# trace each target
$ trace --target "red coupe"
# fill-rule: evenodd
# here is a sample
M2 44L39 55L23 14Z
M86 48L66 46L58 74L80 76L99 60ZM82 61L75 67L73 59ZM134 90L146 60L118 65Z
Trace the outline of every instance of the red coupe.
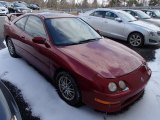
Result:
M51 78L53 84L54 83L61 98L69 104L73 106L78 106L84 103L92 107L97 110L108 112L114 112L118 111L127 106L137 99L143 93L145 85L146 85L151 75L151 71L148 67L144 59L139 55L130 49L118 43L108 39L102 37L91 27L79 18L71 15L59 13L33 13L23 15L15 14L10 15L5 21L4 30L5 40L7 44L9 52L12 57L16 57L20 56L26 59L30 63L47 76ZM15 15L20 16L15 18Z

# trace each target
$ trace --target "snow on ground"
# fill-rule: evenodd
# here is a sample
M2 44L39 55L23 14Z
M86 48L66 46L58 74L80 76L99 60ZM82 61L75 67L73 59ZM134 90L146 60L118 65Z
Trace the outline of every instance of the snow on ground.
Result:
M8 49L4 49L0 51L0 77L1 77L16 85L22 92L23 96L26 101L31 107L33 114L40 117L43 120L66 120L64 119L71 120L103 120L104 118L104 113L100 113L95 111L89 107L85 106L79 108L75 108L68 105L60 99L54 88L51 84L47 82L45 78L41 75L33 68L27 64L24 60L20 58L16 59L11 57L10 56L7 50ZM142 99L128 109L126 112L115 115L108 115L106 119L109 120L159 120L160 116L160 49L156 51L156 57L155 61L151 62L148 63L153 72L152 76L150 81L146 87L146 90L144 95Z

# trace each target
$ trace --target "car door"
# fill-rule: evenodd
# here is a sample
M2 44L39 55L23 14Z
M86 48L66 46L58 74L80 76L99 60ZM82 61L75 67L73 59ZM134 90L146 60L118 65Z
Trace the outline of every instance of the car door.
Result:
M101 31L102 27L103 27L101 21L103 18L105 14L105 11L100 11L98 10L93 12L88 16L86 16L86 22L90 24L94 29Z
M24 27L26 22L28 18L28 16L25 16L21 18L13 23L9 24L13 27L8 27L9 31L10 35L9 33L11 40L12 38L12 42L13 42L17 53L23 56L26 56L27 54L25 50L24 51L24 47L22 33L24 31Z
M119 18L118 15L110 11L106 11L104 18L102 22L102 27L103 25L102 29L103 33L107 36L119 39L123 39L125 38L124 33L124 27L125 25L123 21L121 22L116 21L116 20L114 19Z
M39 17L31 15L28 18L27 22L26 20L25 30L22 34L22 36L24 40L25 48L23 48L27 51L28 55L28 61L37 68L41 71L47 75L50 75L50 54L49 39L44 26L42 21ZM46 39L46 43L49 45L47 46L44 44L38 44L33 42L32 39L35 37L41 37L45 39Z

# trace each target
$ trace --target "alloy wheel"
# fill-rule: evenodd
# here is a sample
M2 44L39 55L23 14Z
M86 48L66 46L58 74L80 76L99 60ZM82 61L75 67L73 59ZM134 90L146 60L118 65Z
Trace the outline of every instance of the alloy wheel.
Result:
M14 55L15 52L13 44L11 40L8 40L8 44L6 45L8 45L8 49L11 55Z
M60 91L65 99L69 100L70 101L74 99L75 95L75 90L71 81L69 77L68 79L68 76L64 76L66 75L62 76L61 76L59 80L59 87Z
M131 46L136 47L138 47L142 45L143 43L143 37L138 33L133 33L135 34L131 34L129 38L129 42Z

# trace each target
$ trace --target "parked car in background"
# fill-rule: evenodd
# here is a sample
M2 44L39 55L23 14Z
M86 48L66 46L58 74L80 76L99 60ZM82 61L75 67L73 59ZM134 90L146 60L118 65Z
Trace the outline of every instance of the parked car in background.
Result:
M144 12L150 16L150 17L160 19L160 10L150 9L144 9L146 10L141 10Z
M0 116L1 120L22 120L19 109L12 95L8 89L3 83L0 79Z
M40 10L40 7L36 4L28 4L28 6L27 7L33 10Z
M142 21L148 22L149 23L154 24L160 27L160 20L158 19L154 19L152 18L148 15L142 11L140 10L136 10L126 9L128 10L123 10L127 12L136 18Z
M8 13L8 9L5 7L0 3L0 15L6 15Z
M151 75L151 71L148 67L144 59L139 55L137 53L121 44L105 38L103 38L91 27L85 22L76 16L71 15L67 14L57 13L31 13L29 14L25 14L16 18L12 21L6 19L4 27L5 38L8 48L9 52L12 57L16 57L19 55L23 57L27 60L39 70L51 78L52 82L56 87L57 91L61 98L65 101L70 105L75 106L79 106L82 102L98 110L108 112L113 112L118 111L127 106L133 102L140 97L143 92L146 85Z
M15 2L11 5L12 7L10 10L11 13L28 13L32 12L32 10L28 8L25 4L17 2Z
M101 35L118 39L128 41L130 45L135 47L139 47L145 44L160 44L160 36L159 31L160 33L160 29L159 27L152 24L149 24L145 22L141 21L139 21L135 18L129 14L125 12L120 10L116 10L103 8L99 8L99 9L92 10L80 15L79 17L81 18L101 33Z

